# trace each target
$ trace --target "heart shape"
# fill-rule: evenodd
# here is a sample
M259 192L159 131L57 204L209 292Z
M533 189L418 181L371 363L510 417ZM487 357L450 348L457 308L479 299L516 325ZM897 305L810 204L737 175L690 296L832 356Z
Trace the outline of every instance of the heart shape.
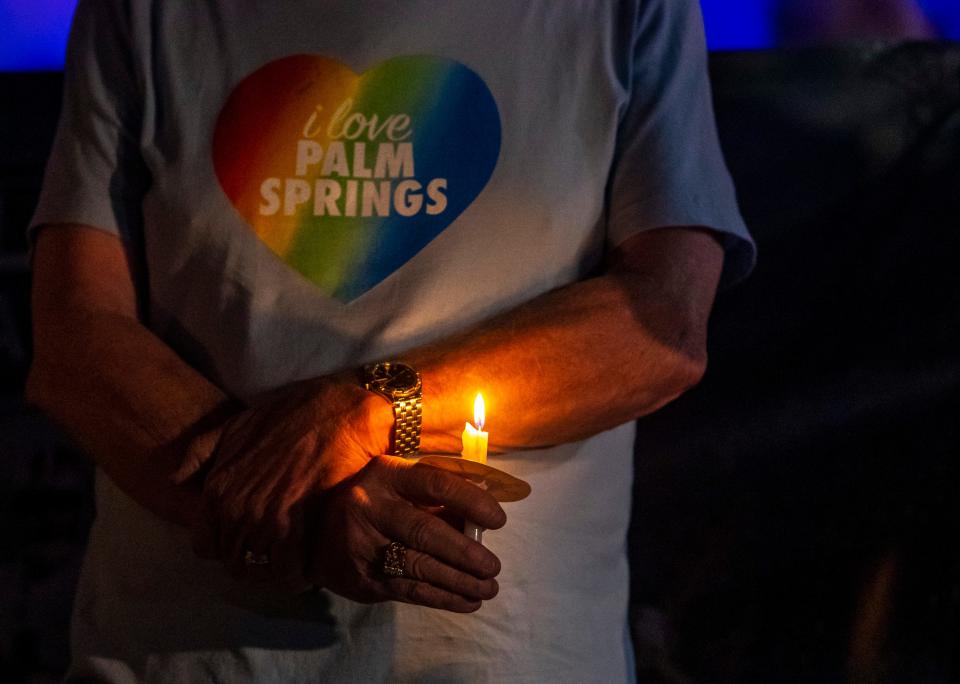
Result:
M270 62L242 80L228 98L216 122L212 150L215 173L227 197L258 237L282 260L331 296L348 303L368 291L410 260L445 229L473 202L490 178L500 153L501 129L496 102L482 79L468 67L451 60L428 56L407 56L390 59L359 75L335 59L315 55L294 55Z

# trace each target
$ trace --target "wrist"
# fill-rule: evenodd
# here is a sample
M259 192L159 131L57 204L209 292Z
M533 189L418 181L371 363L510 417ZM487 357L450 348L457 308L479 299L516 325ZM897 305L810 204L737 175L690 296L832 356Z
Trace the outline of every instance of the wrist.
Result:
M208 467L229 420L242 411L244 407L238 401L226 400L194 424L171 445L171 451L177 461L174 471L170 478L171 482L176 485L183 484Z
M363 422L368 426L368 444L372 453L379 455L389 453L391 445L395 419L392 405L387 398L367 390L362 387L356 387L363 395L361 410L364 416Z
M359 372L359 383L364 389L386 401L390 408L393 419L387 453L396 456L411 457L419 452L422 426L422 384L420 374L410 365L397 361L384 361L365 365Z

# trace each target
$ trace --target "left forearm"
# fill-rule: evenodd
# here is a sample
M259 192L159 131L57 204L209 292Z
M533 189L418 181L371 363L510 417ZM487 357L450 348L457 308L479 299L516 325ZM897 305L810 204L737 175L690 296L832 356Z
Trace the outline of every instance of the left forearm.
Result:
M635 237L618 252L607 274L555 290L456 336L402 356L423 374L423 451L459 452L464 420L471 416L475 394L482 391L487 403L493 450L539 447L581 439L656 410L698 382L705 368L706 325L722 264L722 250L711 234L693 229L655 230Z

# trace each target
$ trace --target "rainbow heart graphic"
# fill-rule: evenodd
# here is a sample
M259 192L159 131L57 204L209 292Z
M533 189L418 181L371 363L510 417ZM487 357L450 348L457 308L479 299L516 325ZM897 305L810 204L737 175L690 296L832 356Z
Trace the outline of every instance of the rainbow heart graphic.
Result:
M329 295L348 303L371 289L410 260L446 228L470 205L487 183L497 162L502 137L496 102L482 79L468 67L451 60L428 56L406 56L390 59L359 75L335 59L314 55L294 55L270 62L242 80L228 98L216 122L212 151L215 171L221 186L235 208L272 252Z

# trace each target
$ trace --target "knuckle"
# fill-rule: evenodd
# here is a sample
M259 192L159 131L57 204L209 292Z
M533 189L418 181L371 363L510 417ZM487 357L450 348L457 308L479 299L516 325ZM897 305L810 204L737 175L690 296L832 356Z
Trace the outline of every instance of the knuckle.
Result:
M470 540L464 535L455 535L452 541L453 551L457 556L465 558L468 563L476 564L476 553Z
M409 536L410 544L414 547L420 549L424 548L429 540L432 520L427 515L416 515L411 523L409 531Z
M431 481L431 486L435 494L442 499L447 499L455 495L459 488L461 481L457 478L441 471L438 471L432 474Z
M408 554L407 559L408 566L407 570L411 577L416 579L423 580L428 576L429 570L429 563L426 555L417 553L418 554Z
M368 507L371 503L371 498L369 493L365 487L359 486L352 486L347 493L347 498L349 505L355 508L363 508Z
M480 583L475 578L460 572L455 572L449 581L449 585L452 591L462 596L477 597L480 592Z
M386 590L386 594L390 599L411 602L415 602L415 593L418 582L408 578L390 578L383 583Z
M506 513L500 504L496 502L494 502L490 517L491 524L489 529L499 529L505 526L507 519Z
M479 495L473 502L479 521L482 521L487 529L500 529L506 522L506 515L499 503L489 493L477 491Z
M426 494L432 498L440 500L445 500L451 496L456 488L457 483L456 476L452 476L436 468L428 466L422 466L420 469L422 480Z
M432 588L428 584L421 582L414 582L410 584L409 599L418 604L425 605L433 605L435 602L432 595Z

